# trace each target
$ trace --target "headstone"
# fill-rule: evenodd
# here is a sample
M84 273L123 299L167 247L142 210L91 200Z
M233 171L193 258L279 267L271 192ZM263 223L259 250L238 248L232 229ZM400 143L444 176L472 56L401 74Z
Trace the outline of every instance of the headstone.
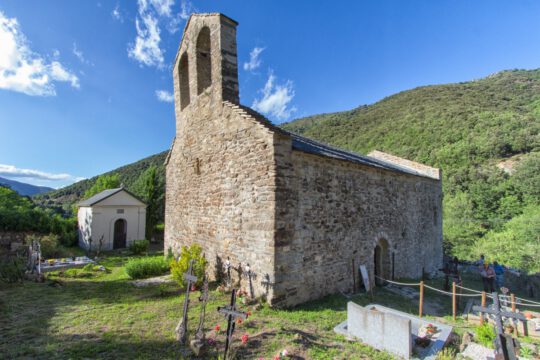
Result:
M184 274L184 279L187 283L186 287L186 291L183 309L183 313L182 318L177 326L175 330L177 340L182 344L185 344L187 339L188 333L187 322L188 316L189 300L189 296L191 288L191 284L197 281L197 277L192 274L193 266L193 260L191 260L189 265L188 272Z
M227 360L227 355L228 355L232 340L232 336L235 328L235 321L238 317L244 320L247 318L247 314L243 312L236 310L236 289L233 289L231 295L231 300L229 305L222 307L218 307L218 312L225 315L227 318L227 324L226 341L224 353L224 360Z
M364 285L365 288L368 293L371 289L371 287L367 270L365 266L366 265L360 265L360 270Z
M226 285L227 287L231 287L232 286L231 269L232 265L231 267L230 259L228 256L227 259L224 264L224 266L226 274Z

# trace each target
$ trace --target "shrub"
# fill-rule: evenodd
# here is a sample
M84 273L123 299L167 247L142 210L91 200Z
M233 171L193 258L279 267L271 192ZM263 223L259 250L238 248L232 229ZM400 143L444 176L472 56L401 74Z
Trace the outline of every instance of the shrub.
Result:
M9 283L21 282L24 278L24 274L26 266L25 259L22 257L12 257L0 258L0 282Z
M183 287L185 287L186 283L183 278L183 274L188 271L190 261L193 259L193 274L198 278L196 283L198 286L202 285L203 279L207 265L207 261L202 253L202 249L199 245L195 244L189 247L183 245L182 247L179 260L172 259L169 264L172 276L175 281Z
M492 348L493 348L493 341L495 338L495 332L493 328L490 324L486 323L482 325L477 327L476 330L476 337L481 344L487 347Z
M168 271L168 266L164 258L160 256L154 257L148 257L136 258L130 259L127 263L125 267L126 272L130 278L134 279L138 279L145 278L153 276L158 276L164 274Z
M133 254L138 255L142 254L147 252L149 244L149 240L135 240L129 247L129 249Z
M59 235L50 234L45 236L31 235L27 237L27 243L32 243L33 241L37 241L40 243L41 251L42 258L53 258L63 254L65 252L60 247Z

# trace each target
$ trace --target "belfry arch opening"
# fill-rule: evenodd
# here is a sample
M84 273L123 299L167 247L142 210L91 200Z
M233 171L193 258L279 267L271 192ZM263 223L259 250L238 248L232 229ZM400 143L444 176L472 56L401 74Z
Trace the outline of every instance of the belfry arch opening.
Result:
M390 279L392 273L391 268L391 263L389 245L385 239L381 239L375 247L374 252L374 260L373 258L375 280L375 284L380 286L384 284L384 281L381 279Z
M188 106L190 102L189 73L188 58L187 53L183 53L180 59L179 66L179 83L180 101L180 105L182 111L187 105Z
M197 90L199 95L207 88L211 85L212 81L212 77L211 70L212 66L211 61L211 50L210 29L205 26L200 30L197 40L196 52L197 82Z

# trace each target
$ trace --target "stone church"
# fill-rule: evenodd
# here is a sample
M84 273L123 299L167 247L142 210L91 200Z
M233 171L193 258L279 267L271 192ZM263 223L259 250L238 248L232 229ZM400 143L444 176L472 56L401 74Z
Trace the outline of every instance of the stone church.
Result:
M360 288L359 265L365 265L373 282L376 276L384 278L417 278L442 266L442 189L440 170L377 151L366 156L339 149L283 130L253 110L239 103L238 66L236 39L237 22L221 14L193 14L186 25L173 69L176 119L176 135L166 163L165 249L178 253L182 245L201 244L210 265L209 276L218 275L228 258L233 267L232 276L235 284L238 278L247 291L246 265L254 273L252 284L256 296L265 295L271 305L290 306L340 291L346 292Z

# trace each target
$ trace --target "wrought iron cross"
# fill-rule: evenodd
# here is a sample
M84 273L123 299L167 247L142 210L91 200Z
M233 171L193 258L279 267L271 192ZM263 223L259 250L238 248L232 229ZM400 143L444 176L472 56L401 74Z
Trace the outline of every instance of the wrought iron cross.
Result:
M205 310L208 299L208 280L206 276L205 275L201 294L200 298L199 296L199 301L202 301L201 311L200 314L199 322L195 337L199 340L204 341L205 336L204 335L204 330Z
M231 295L231 300L229 305L222 307L218 307L218 312L224 314L227 318L227 322L228 322L227 326L226 341L224 355L224 359L227 360L227 355L232 341L232 337L235 327L235 321L238 317L244 320L247 318L247 314L243 312L236 310L236 289L233 289Z
M254 299L255 298L254 294L254 290L252 280L252 278L256 277L256 273L253 272L250 267L249 263L246 263L246 265L244 269L244 273L247 278L248 278L250 291L250 295L251 299Z
M181 344L185 344L187 339L188 332L187 329L187 325L189 301L189 296L191 288L191 284L197 281L197 277L192 274L193 266L193 261L195 260L190 260L189 269L188 267L188 272L184 274L183 278L187 281L186 291L183 309L183 315L181 320L176 329L177 339Z
M493 299L493 307L489 308L480 306L473 306L473 310L483 313L494 315L496 325L497 335L495 342L497 354L502 354L505 360L515 360L517 359L514 348L513 340L511 336L504 334L504 331L502 318L504 317L523 321L525 334L526 336L528 335L527 324L527 319L521 314L513 312L509 312L501 310L499 300L498 293L492 293Z

